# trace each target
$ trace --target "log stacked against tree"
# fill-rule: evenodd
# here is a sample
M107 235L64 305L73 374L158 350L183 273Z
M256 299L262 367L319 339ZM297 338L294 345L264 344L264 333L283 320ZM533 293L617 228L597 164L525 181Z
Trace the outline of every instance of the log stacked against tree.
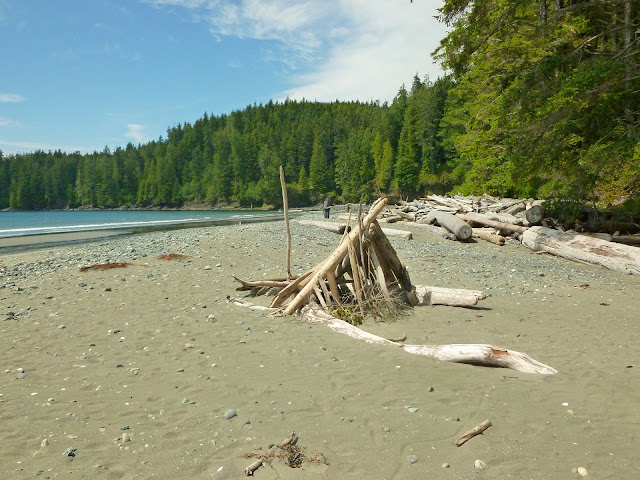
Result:
M434 358L439 360L487 366L509 368L524 372L542 374L556 374L556 370L531 358L526 354L490 345L474 344L448 345L410 345L376 336L357 327L353 317L346 319L336 317L341 312L360 312L360 323L367 314L378 314L377 305L380 299L402 299L411 306L440 304L460 306L474 305L486 296L483 292L460 289L450 289L412 285L408 272L376 220L376 216L387 206L387 199L382 199L374 204L363 220L359 214L357 224L345 231L338 246L327 258L312 269L293 279L284 278L254 281L244 281L236 278L241 284L238 291L249 291L251 295L275 294L270 307L257 306L229 297L236 304L262 310L278 311L290 315L300 312L311 322L324 324L336 331L367 342L398 347L410 353Z

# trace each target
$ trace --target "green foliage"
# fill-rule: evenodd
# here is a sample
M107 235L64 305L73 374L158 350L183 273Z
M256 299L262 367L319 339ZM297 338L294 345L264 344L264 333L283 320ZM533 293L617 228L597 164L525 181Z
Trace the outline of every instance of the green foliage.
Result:
M638 167L632 156L639 137L640 85L638 37L633 34L640 22L640 0L614 0L606 3L583 0L564 2L513 0L446 0L441 10L441 19L453 27L435 54L453 73L456 82L448 97L441 135L456 146L460 157L449 162L454 171L467 170L459 189L464 193L486 193L509 196L546 196L612 204L622 197L638 196Z
M363 324L363 317L355 312L354 310L348 307L340 307L332 310L332 315L342 320L355 326L359 326Z

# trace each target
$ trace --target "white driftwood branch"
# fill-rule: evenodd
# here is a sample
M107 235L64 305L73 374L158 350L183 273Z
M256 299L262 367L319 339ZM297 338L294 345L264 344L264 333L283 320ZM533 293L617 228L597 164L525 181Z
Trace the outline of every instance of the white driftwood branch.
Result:
M306 305L300 312L312 323L323 323L333 330L360 340L370 343L400 347L409 353L430 357L442 361L494 367L508 368L527 373L546 374L554 374L558 372L551 367L533 359L526 354L489 345L478 344L426 345L407 345L394 342L364 331L349 323L332 316L317 306Z
M486 294L482 291L428 286L416 285L414 290L419 301L419 305L442 305L468 307L477 305L478 301L486 298Z

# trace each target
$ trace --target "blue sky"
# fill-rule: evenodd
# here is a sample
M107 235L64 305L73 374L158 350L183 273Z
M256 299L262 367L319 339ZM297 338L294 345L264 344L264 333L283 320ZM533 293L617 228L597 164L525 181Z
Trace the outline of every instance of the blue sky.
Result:
M434 80L443 73L429 56L445 33L445 27L433 19L440 1L427 0L263 0L0 0L0 149L5 155L39 149L88 152L150 141L166 134L167 128L202 118L203 114L218 115L245 108L249 104L286 99L391 101L402 84L410 86L414 74Z

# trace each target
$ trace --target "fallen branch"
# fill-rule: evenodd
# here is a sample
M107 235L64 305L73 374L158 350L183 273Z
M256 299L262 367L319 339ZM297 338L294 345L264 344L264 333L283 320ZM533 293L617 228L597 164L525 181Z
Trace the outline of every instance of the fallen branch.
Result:
M442 361L475 365L513 369L525 373L548 374L556 374L557 370L531 358L527 354L490 345L474 344L428 345L407 345L394 342L362 330L351 324L332 316L317 306L306 305L301 311L302 315L306 317L311 323L321 323L338 332L369 343L399 347L409 353L430 357Z
M422 345L406 345L400 342L393 341L365 331L349 323L331 315L318 306L306 305L301 309L301 313L311 324L323 324L337 332L369 343L399 347L409 353L433 358L442 361L492 367L507 368L526 373L532 373L549 375L557 373L557 370L530 357L527 354L490 345L476 344ZM227 297L228 301L240 306L253 309L278 313L278 309L260 306L238 299Z
M456 446L460 447L469 440L474 437L481 434L486 430L492 425L491 421L487 419L480 424L475 427L467 432L455 441Z
M83 272L91 270L103 270L119 268L125 268L134 264L126 262L109 262L111 263L98 264L82 267L79 270Z

